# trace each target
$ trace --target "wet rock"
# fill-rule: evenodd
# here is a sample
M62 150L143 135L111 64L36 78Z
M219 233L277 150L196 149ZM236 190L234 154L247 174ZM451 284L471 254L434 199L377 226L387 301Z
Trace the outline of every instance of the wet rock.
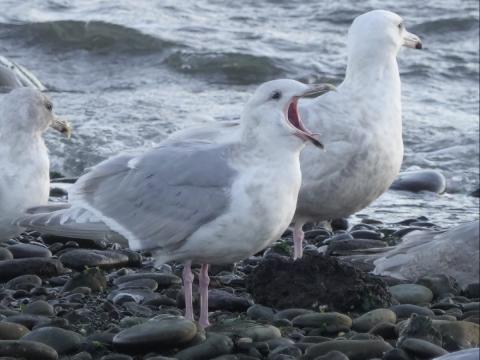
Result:
M142 279L139 279L126 282L119 284L118 287L120 289L130 289L147 288L153 291L157 290L158 286L158 284L155 280L146 278Z
M416 305L408 304L402 304L400 305L393 305L390 309L395 312L396 315L398 319L404 319L408 318L413 314L421 315L425 316L432 317L435 315L433 311L427 308Z
M341 352L335 350L327 353L325 355L316 357L315 360L349 360L349 359L346 355Z
M247 309L247 315L253 320L263 320L271 322L274 318L275 312L272 308L256 304L254 304Z
M411 338L407 338L402 342L401 347L404 351L416 357L416 358L429 359L443 355L449 353L439 346L431 343L427 341L421 339Z
M478 360L480 357L480 351L477 347L473 349L467 349L450 353L451 354L444 355L435 359L436 360Z
M309 309L314 309L320 304L326 304L329 309L341 312L349 312L353 311L364 312L380 307L389 307L391 298L385 284L380 278L361 271L332 257L317 255L313 256L308 255L296 261L283 257L270 257L262 261L247 278L247 287L256 302L279 309L284 309L294 307Z
M455 295L459 294L461 289L455 279L450 276L442 274L438 274L436 275L426 276L418 280L417 284L425 286L431 290L435 298L440 298L449 294Z
M212 358L231 353L234 345L232 340L227 336L211 332L208 333L206 341L200 344L190 347L179 352L174 357L181 360L195 360L212 359Z
M76 274L70 279L66 283L63 288L64 292L73 290L73 289L81 287L85 287L90 288L92 292L96 292L103 291L107 285L107 281L103 272L103 271L97 268L90 268L86 269L80 273Z
M8 249L12 254L15 259L25 258L40 257L40 258L44 257L48 258L52 256L52 254L49 249L43 246L34 244L28 244L20 243L8 247Z
M290 308L288 309L280 310L275 314L274 319L284 319L291 320L297 316L308 313L312 313L314 311L300 308Z
M169 273L155 273L147 272L141 273L130 274L119 277L114 280L114 284L118 286L119 285L130 281L142 279L151 279L156 281L158 285L158 288L163 289L169 287L173 285L181 285L181 279L177 276L173 274Z
M326 255L348 255L353 254L355 250L375 248L379 248L386 247L387 243L383 241L379 240L369 239L352 239L348 240L339 240L330 242L328 245Z
M394 324L396 321L396 313L389 309L376 309L371 311L370 311L355 319L354 319L352 328L356 331L363 332L367 332L373 328L376 324L388 322Z
M28 328L20 324L13 323L7 322L0 322L0 340L17 340L29 332Z
M281 337L281 334L279 329L271 325L263 325L252 321L244 320L230 319L215 324L210 327L209 331L222 334L230 337L243 338L250 338L254 342L265 341Z
M60 257L60 261L67 267L77 270L83 270L87 267L97 267L105 269L108 269L125 266L129 264L129 259L127 255L114 251L109 250L79 249L75 249L64 253Z
M48 317L40 315L24 314L19 314L17 315L13 315L6 317L6 321L14 323L20 324L30 329L41 324L47 324L51 321Z
M113 339L114 348L127 352L138 353L143 353L149 351L161 351L170 349L184 345L193 339L197 332L197 326L191 321L177 317L167 317L163 319L151 320L124 330L115 335Z
M43 300L37 300L27 305L23 311L24 313L29 314L37 315L52 316L54 315L54 309L52 305L51 305L47 302Z
M54 349L57 353L61 355L71 353L79 349L81 345L84 340L82 336L72 331L71 331L56 327L42 327L32 331L23 337L22 340L34 341L45 344Z
M394 298L401 304L412 304L417 305L430 303L433 299L433 295L432 291L428 288L424 286L416 284L399 284L388 288Z
M63 273L66 271L62 264L59 260L50 258L27 258L25 259L16 259L0 261L0 281L7 281L21 275L32 274L42 277L49 277L58 275Z
M334 312L326 313L318 313L312 312L295 317L292 321L293 326L303 328L317 328L321 329L323 334L333 334L344 331L348 331L352 325L352 319L346 315Z
M434 192L439 194L445 192L446 186L446 180L443 174L438 171L432 170L420 170L416 171L410 171L401 173L393 183L389 189L396 190L415 192L425 191Z
M351 360L362 360L376 358L382 358L384 353L392 349L392 346L381 340L333 340L323 343L314 345L308 348L303 359L308 360L313 360L320 356L325 355L331 351L338 351L343 353Z
M217 289L213 289L209 291L209 310L225 310L235 312L239 312L244 311L252 305L252 301L249 300L243 297L237 296L228 292L221 290Z
M393 324L389 322L384 322L376 324L373 328L370 329L369 334L381 336L382 338L387 340L392 339L396 339L398 335L396 330L396 326Z
M348 224L348 220L344 218L340 218L332 220L330 224L333 231L342 230L347 230L349 225Z
M11 252L6 248L0 247L0 261L3 260L8 260L13 259L13 256Z
M58 355L56 351L50 347L44 344L36 342L31 341L19 340L0 340L0 356L24 359L27 360L58 360Z
M480 283L473 283L475 284L470 284L465 288L464 293L468 298L480 298Z
M16 290L21 289L25 290L29 290L35 287L41 286L42 282L41 278L36 275L22 275L12 279L6 283L6 287L9 289Z
M380 232L374 231L372 230L361 229L357 230L354 230L349 233L356 239L364 239L379 240L383 238L385 236Z

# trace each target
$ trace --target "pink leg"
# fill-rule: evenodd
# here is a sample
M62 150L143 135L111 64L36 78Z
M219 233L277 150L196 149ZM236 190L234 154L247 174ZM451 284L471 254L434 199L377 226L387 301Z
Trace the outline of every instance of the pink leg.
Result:
M294 251L294 260L301 258L302 258L303 254L303 249L302 244L304 237L304 233L302 229L303 227L303 223L297 222L295 222L293 231Z
M199 276L200 300L200 314L199 323L202 328L207 328L210 324L208 320L208 288L210 280L208 275L208 271L209 265L207 264L202 264Z
M194 277L191 271L191 261L187 261L184 263L183 274L182 272L184 292L185 302L185 318L189 320L194 321L193 306L192 289L192 285Z

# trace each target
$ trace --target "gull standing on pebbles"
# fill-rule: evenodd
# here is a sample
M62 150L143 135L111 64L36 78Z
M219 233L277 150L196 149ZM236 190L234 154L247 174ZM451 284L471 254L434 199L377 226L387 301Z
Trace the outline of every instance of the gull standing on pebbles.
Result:
M55 116L52 109L52 103L47 96L32 88L22 87L14 90L7 94L0 95L0 240L5 240L22 232L22 228L11 223L22 214L27 208L47 203L49 192L49 163L48 152L42 135L49 127L53 128L70 137L70 128L67 122Z
M301 154L301 166L303 179L294 220L293 230L295 259L302 257L303 225L307 222L319 222L348 216L366 207L387 190L398 174L403 158L401 95L401 85L396 57L402 47L422 49L420 38L406 30L403 19L395 13L383 10L374 10L358 16L350 27L347 40L348 60L345 78L336 91L316 99L304 99L299 104L300 113L307 127L322 135L327 151L318 152L308 148ZM232 141L238 137L239 122L229 121L207 126L195 127L175 133L166 142L189 138L204 139L224 143Z
M104 161L80 178L69 193L72 208L53 212L27 216L18 222L23 226L30 227L42 232L51 233L50 228L59 234L63 226L68 226L67 233L76 226L79 233L83 227L89 227L84 215L79 215L82 219L75 225L75 214L91 213L109 228L126 238L132 250L150 250L157 262L184 261L183 277L187 318L193 320L191 263L202 264L199 277L200 293L200 326L208 327L208 264L231 263L247 258L268 246L280 236L290 223L294 214L301 180L299 155L307 140L318 147L324 147L303 125L297 111L297 103L300 97L321 94L332 89L332 85L306 85L293 80L274 80L260 86L248 102L242 114L241 133L237 141L226 144L216 144L200 140L170 142L138 155L120 155Z

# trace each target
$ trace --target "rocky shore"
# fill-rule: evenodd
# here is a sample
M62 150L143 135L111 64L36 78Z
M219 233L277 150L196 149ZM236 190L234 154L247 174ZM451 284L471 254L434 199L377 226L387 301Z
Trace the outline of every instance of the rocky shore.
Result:
M306 232L305 257L299 261L291 261L292 241L289 231L271 247L236 265L212 266L211 273L210 307L212 326L205 331L183 317L183 300L181 284L181 264L169 264L155 270L150 254L134 252L114 244L43 236L32 232L0 243L0 357L33 360L67 359L80 360L177 359L181 360L212 359L222 360L247 359L287 360L296 359L321 359L342 360L383 359L387 360L430 359L452 352L479 346L479 282L461 289L453 278L438 274L422 278L415 283L371 275L368 266L359 266L342 260L337 256L348 254L357 249L393 245L414 228L436 226L423 217L389 225L365 217L359 224L347 227L346 220L334 222L332 231L321 228L312 228ZM327 248L326 254L320 254L318 248Z

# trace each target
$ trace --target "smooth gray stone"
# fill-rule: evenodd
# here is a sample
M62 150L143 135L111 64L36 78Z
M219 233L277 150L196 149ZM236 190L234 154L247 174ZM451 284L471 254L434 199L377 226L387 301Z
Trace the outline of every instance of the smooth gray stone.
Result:
M66 270L58 259L48 258L28 258L24 259L16 259L0 261L0 281L7 281L21 275L34 274L43 277L49 277L59 275L65 273Z
M13 259L13 255L12 254L7 248L1 247L0 248L0 261L3 260L8 260Z
M22 340L27 340L42 343L56 350L57 353L61 355L71 353L79 349L84 340L83 336L72 331L60 328L54 327L42 327L32 331L23 337Z
M60 261L67 267L77 270L83 270L87 267L97 267L105 269L108 269L125 266L129 264L129 257L122 253L110 250L80 249L74 249L62 254L60 257Z
M7 322L5 321L1 321L0 324L0 340L18 340L23 336L29 332L28 328L20 324Z
M231 353L234 345L232 340L227 336L210 332L208 333L206 341L202 343L185 349L177 353L177 354L174 356L180 360L198 360L209 359L223 355Z
M24 308L23 313L36 315L53 316L54 314L54 309L52 305L51 305L47 302L43 300L38 300L31 303L30 303Z
M8 249L12 254L15 259L25 258L40 257L51 258L52 254L49 249L41 245L29 244L19 243L21 244L16 244L8 247Z
M52 348L44 344L38 342L22 340L0 340L0 356L13 357L18 358L22 358L26 360L57 360L58 356L57 352Z
M209 331L223 334L230 337L247 338L251 338L253 342L267 341L273 339L282 337L279 329L271 325L265 325L257 323L253 321L236 319L228 320L212 325L209 329Z
M343 331L347 331L351 329L352 323L352 319L346 315L339 313L335 312L323 313L317 313L313 312L297 316L292 320L293 326L304 328L306 327L311 328L318 328L322 329L324 333L337 333Z
M156 281L158 285L158 288L162 289L169 287L173 285L180 285L182 282L180 278L174 274L168 273L139 272L139 273L125 275L117 278L113 281L114 285L118 285L135 280L146 279L151 279Z
M408 353L410 353L420 358L431 358L441 356L449 353L439 346L429 342L425 340L414 338L408 338L403 340L400 347Z
M325 355L331 351L338 351L343 353L351 360L362 360L376 358L382 358L384 353L392 349L391 345L382 340L334 340L314 345L308 348L303 359L306 360L313 360L320 356Z
M35 275L22 275L12 279L6 283L6 287L9 289L15 290L20 289L30 290L31 288L41 286L42 282L41 278L39 276Z
M408 318L412 315L410 314L415 314L425 316L432 317L435 315L432 310L428 309L430 308L422 307L417 305L409 304L402 304L400 305L394 305L389 308L396 313L398 319L399 318Z
M438 171L434 170L420 170L416 171L410 171L401 173L389 188L393 190L397 190L415 192L425 191L434 192L439 194L445 192L446 186L446 180L443 174Z
M395 312L389 309L376 309L368 312L353 320L353 324L352 326L353 330L361 332L367 332L373 328L376 324L387 322L395 324L397 318Z
M424 286L416 284L399 284L390 287L389 290L393 297L401 304L412 304L417 305L426 304L431 302L433 298L433 294L431 290Z

